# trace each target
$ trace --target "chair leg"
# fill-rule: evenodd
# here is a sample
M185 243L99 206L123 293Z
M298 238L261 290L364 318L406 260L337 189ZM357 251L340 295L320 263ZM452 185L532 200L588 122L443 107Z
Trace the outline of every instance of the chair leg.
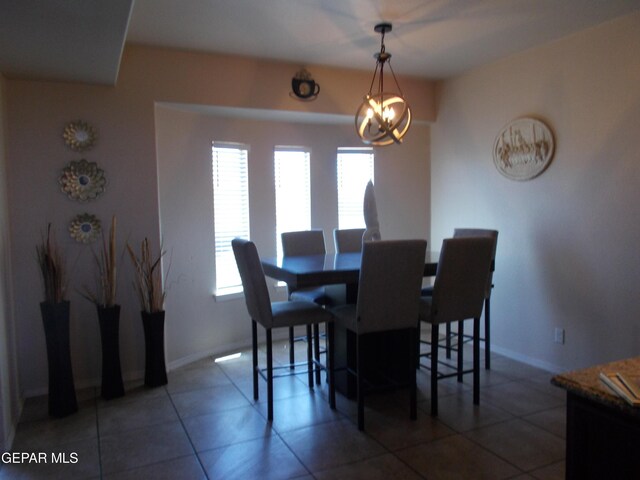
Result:
M416 329L412 329L409 336L409 356L410 354L409 363L410 387L409 391L410 399L409 398L410 406L410 420L417 420L417 394L416 363L419 363L418 352L415 350L418 345L415 338L418 330Z
M485 327L485 369L490 370L490 350L491 352L490 343L490 298L486 298L485 301L484 315Z
M259 400L258 375L258 353L257 330L257 324L255 320L252 320L252 350L253 382L253 396L254 400Z
M317 362L320 363L320 328L319 324L315 324L313 328L314 328L313 344L314 346L314 356ZM318 386L321 382L321 373L320 368L318 364L314 365L315 373L315 381Z
M457 354L457 381L462 383L463 379L463 352L464 330L464 322L459 320L458 325L458 330L457 335L458 339ZM446 325L449 326L449 324Z
M451 324L447 323L445 328L445 332L446 338L445 337L446 351L446 358L449 359L451 358L452 345L451 344Z
M431 324L431 376L430 380L431 386L431 416L437 416L438 412L438 404L437 381L437 371L438 361L437 357L438 353L438 349L439 324Z
M271 422L273 421L273 372L272 337L272 333L271 329L266 329L267 355L267 387L268 409L268 421Z
M307 340L307 364L308 374L309 388L313 389L314 385L313 370L313 360L312 351L313 345L312 332L312 328L311 324L306 326Z
M357 361L356 365L357 385L357 416L358 428L360 431L364 430L364 402L363 367L363 360L361 339L359 334L356 341L356 350Z
M290 368L291 370L295 369L295 356L294 345L295 341L294 334L294 327L289 327L289 358Z
M421 325L422 321L418 320L416 336L415 343L415 350L416 348L415 354L416 358L415 363L416 369L419 370L420 368L420 356L421 334Z
M473 403L478 406L479 403L479 371L480 355L479 351L480 335L480 317L474 318L473 331L474 329L473 336Z
M329 400L330 408L336 410L335 379L335 331L333 322L328 322L326 326L327 332L327 355L326 353L327 362L329 390Z

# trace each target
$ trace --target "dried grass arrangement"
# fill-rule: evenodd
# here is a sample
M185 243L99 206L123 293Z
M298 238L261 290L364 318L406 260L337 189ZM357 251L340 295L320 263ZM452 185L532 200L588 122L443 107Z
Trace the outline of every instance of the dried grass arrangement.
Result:
M134 289L138 295L142 310L150 313L163 311L166 293L163 289L162 285L161 266L161 260L165 253L161 247L160 252L156 257L152 256L151 250L148 239L146 237L141 244L140 256L137 255L131 246L127 243L127 249L130 255L131 260L135 270Z
M47 231L46 238L42 237L41 243L36 246L37 256L38 263L41 271L44 284L45 303L55 304L65 301L66 288L67 286L66 269L64 257L55 239L55 235L52 231L50 222L47 227Z
M116 217L112 215L108 244L103 233L102 238L102 249L97 253L93 251L94 258L98 271L98 276L96 280L96 288L92 290L85 286L84 291L80 294L98 306L106 308L116 306L117 277L116 250Z

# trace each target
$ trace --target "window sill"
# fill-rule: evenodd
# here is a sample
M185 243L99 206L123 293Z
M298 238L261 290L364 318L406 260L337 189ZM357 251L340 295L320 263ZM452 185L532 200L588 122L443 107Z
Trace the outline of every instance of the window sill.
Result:
M215 292L213 296L216 302L221 302L240 299L244 299L244 294L242 288L238 287L239 288L232 288L220 290Z
M242 287L238 287L236 288L230 288L219 291L214 292L213 297L216 302L223 302L240 299L244 299L244 295ZM274 289L276 293L282 293L286 294L287 290L287 285L283 282L278 282L274 284Z

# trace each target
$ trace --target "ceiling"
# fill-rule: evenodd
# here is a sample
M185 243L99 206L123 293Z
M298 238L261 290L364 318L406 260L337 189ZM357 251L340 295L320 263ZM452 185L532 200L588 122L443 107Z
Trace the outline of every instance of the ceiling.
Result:
M372 30L379 21L390 21L394 28L385 38L387 51L393 54L392 64L398 73L435 79L449 77L509 55L559 38L640 9L639 0L110 0L0 0L0 72L11 77L73 81L115 85L123 47L125 42L208 52L218 52L294 62L304 66L313 64L372 70L375 64L373 54L380 48L380 36Z

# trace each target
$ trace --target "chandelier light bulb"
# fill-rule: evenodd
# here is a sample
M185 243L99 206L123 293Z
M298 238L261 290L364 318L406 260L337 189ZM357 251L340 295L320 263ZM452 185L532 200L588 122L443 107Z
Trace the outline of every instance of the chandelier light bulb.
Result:
M386 107L383 113L383 119L388 122L390 122L393 120L394 116L394 111L392 108L388 107Z

